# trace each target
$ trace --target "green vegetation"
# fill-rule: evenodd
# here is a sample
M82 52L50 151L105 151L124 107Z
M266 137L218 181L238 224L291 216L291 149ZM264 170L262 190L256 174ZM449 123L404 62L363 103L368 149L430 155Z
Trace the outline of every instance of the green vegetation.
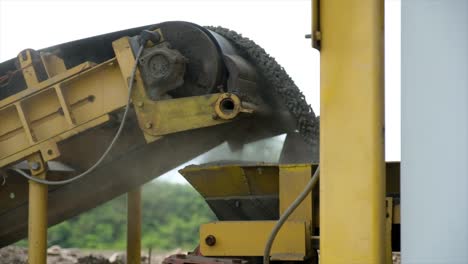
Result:
M164 250L177 248L192 249L198 244L198 228L200 224L215 220L215 217L200 195L189 185L177 184L159 181L149 183L144 186L142 195L143 205L142 246L146 248L162 249ZM53 227L48 230L48 244L69 248L69 247L95 249L124 249L126 245L126 195L123 195L96 208ZM27 242L23 241L19 244L24 246Z

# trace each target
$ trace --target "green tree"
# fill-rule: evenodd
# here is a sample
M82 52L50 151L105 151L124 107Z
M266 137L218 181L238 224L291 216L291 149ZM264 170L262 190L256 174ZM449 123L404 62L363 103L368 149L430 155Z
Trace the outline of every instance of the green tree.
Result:
M215 216L202 198L190 185L170 183L162 181L155 181L144 185L142 193L142 215L143 219L142 228L142 247L166 250L177 248L192 249L198 244L198 232L200 224L215 220ZM68 248L109 249L124 249L126 244L126 195L122 195L89 211L61 223L49 229L48 234L48 246L57 245ZM20 245L26 245L27 241L20 241Z

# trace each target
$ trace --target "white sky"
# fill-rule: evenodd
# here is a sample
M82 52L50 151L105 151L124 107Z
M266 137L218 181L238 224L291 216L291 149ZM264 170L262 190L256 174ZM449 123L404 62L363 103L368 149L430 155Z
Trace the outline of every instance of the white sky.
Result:
M319 52L313 49L304 35L310 32L311 11L310 4L311 0L300 0L220 1L183 1L179 0L165 1L151 0L143 1L113 1L109 0L99 1L84 0L80 1L52 1L0 0L0 62L16 56L20 51L26 48L39 49L68 41L128 28L172 20L182 20L204 25L220 25L234 30L254 40L275 58L284 67L304 93L315 112L319 115L320 73ZM386 160L400 160L400 0L385 0L386 14L386 53L385 73L386 97Z

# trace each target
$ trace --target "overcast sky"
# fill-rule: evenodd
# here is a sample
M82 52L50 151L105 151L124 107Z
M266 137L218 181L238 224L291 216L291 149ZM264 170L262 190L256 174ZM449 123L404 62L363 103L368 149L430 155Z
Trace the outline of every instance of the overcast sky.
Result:
M310 32L311 17L310 0L303 0L220 1L182 1L178 0L166 1L93 1L89 0L73 1L50 1L0 0L0 62L16 56L20 51L26 48L38 49L73 40L123 29L166 21L175 20L189 21L202 25L220 25L234 30L254 40L275 58L284 67L304 93L315 112L319 115L320 73L319 52L313 49L304 35ZM386 72L386 160L400 160L400 0L386 0L386 43Z

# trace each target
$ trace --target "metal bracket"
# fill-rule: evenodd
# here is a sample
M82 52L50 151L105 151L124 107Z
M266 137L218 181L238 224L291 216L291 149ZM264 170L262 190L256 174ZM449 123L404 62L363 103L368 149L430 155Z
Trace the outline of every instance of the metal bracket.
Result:
M321 47L322 33L321 34L320 19L320 0L312 0L312 31L311 35L312 43L313 48L314 48L320 51Z
M241 106L241 101L235 94L212 94L163 100L152 100L146 90L139 70L137 70L135 78L134 88L131 95L140 128L144 132L144 136L148 144L158 139L162 136L178 132L205 127L212 126L230 121L237 116L240 112L250 113L254 110ZM129 80L135 59L132 49L130 38L125 37L113 42L113 46L122 74L126 80Z
M241 112L249 112L240 105L240 100L235 94L214 94L173 99L157 101L153 101L148 98L142 97L138 94L134 94L133 99L140 127L143 131L146 139L148 143L158 139L162 136L174 133L188 130L216 125L227 122L235 117Z

